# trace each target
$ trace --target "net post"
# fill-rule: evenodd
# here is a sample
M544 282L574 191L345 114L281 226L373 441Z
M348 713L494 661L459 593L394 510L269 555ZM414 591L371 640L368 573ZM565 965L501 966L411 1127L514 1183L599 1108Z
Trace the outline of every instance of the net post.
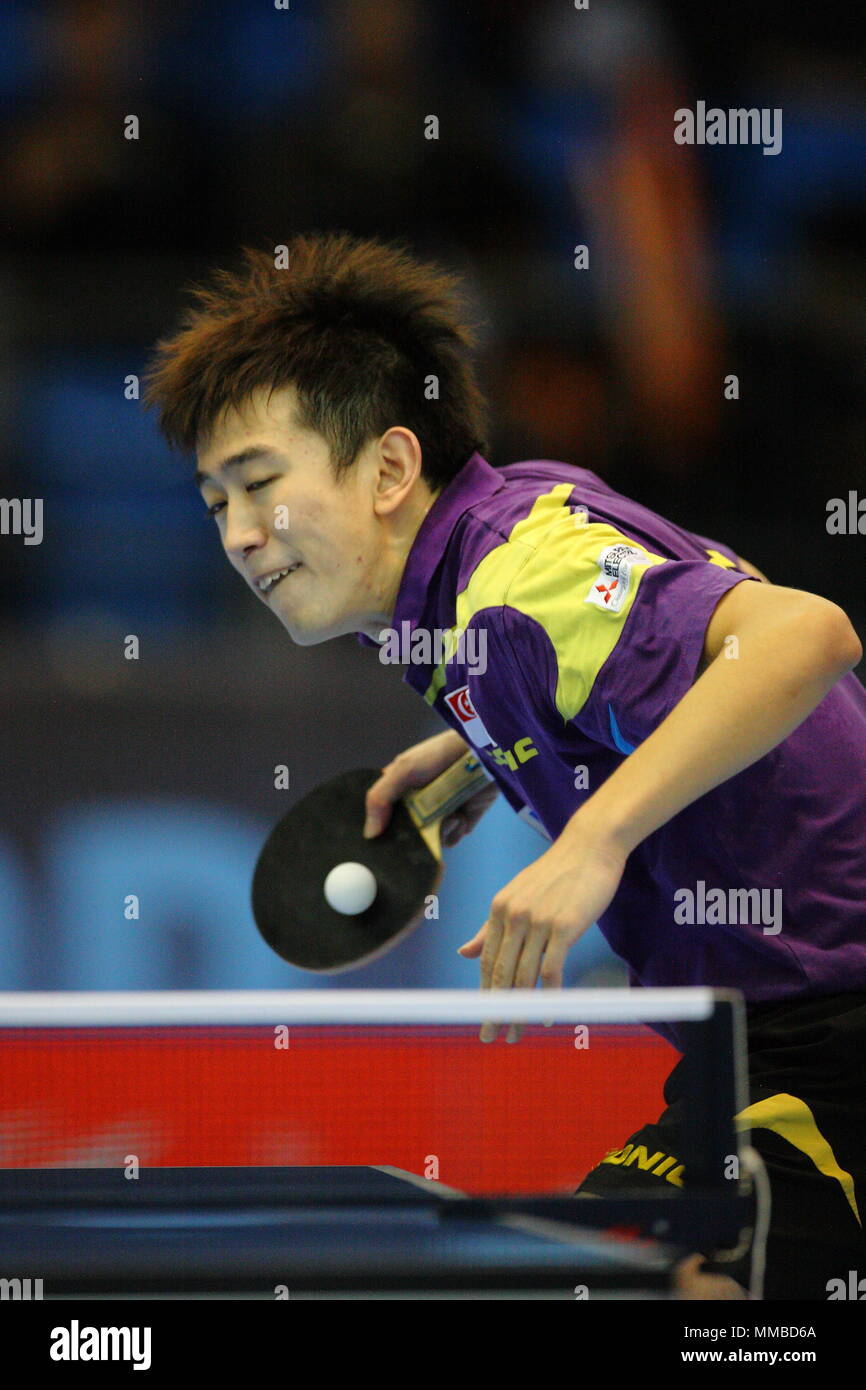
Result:
M728 1169L731 1158L738 1160L733 1171L739 1176L740 1139L733 1117L748 1105L745 1011L742 995L734 990L713 991L713 1011L705 1021L685 1021L680 1027L684 1042L682 1091L685 1113L683 1140L684 1186L722 1191L730 1180Z

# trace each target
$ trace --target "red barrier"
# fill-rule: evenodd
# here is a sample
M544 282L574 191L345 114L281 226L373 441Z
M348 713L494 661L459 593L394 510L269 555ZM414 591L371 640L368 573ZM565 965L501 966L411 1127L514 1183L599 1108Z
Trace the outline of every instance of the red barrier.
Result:
M661 1085L679 1055L649 1029L591 1027L588 1040L566 1027L530 1031L517 1045L479 1043L476 1029L406 1029L292 1028L288 1037L271 1028L177 1028L137 1030L0 1030L0 1164L4 1166L117 1166L135 1156L143 1166L390 1164L435 1178L468 1192L569 1191L608 1149L621 1146L630 1132L657 1117L663 1107Z

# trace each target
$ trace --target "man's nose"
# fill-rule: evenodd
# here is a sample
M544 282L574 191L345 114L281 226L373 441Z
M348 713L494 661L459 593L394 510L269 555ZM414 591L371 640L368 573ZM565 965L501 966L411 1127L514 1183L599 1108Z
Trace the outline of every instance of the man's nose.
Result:
M249 549L263 545L267 538L267 529L261 517L250 507L238 506L233 509L227 504L226 511L226 520L223 537L224 548L228 553L242 557Z

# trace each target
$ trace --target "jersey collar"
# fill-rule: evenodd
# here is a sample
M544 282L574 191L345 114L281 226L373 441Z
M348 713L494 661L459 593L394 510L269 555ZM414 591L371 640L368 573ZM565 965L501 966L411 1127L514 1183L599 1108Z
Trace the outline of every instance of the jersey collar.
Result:
M434 501L421 524L408 554L396 601L392 624L398 632L405 620L413 627L423 612L424 603L436 569L445 552L449 540L460 518L474 505L498 492L505 484L500 473L476 451ZM357 638L362 645L378 647L379 643L359 632Z

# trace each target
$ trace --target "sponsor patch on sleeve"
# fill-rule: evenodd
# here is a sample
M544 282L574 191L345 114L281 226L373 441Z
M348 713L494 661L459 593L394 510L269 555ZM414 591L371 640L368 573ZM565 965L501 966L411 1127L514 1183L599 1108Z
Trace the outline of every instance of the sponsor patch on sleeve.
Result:
M628 597L632 581L632 570L635 563L648 564L651 558L637 546L619 543L604 548L598 557L599 577L593 581L585 602L608 612L618 612Z

